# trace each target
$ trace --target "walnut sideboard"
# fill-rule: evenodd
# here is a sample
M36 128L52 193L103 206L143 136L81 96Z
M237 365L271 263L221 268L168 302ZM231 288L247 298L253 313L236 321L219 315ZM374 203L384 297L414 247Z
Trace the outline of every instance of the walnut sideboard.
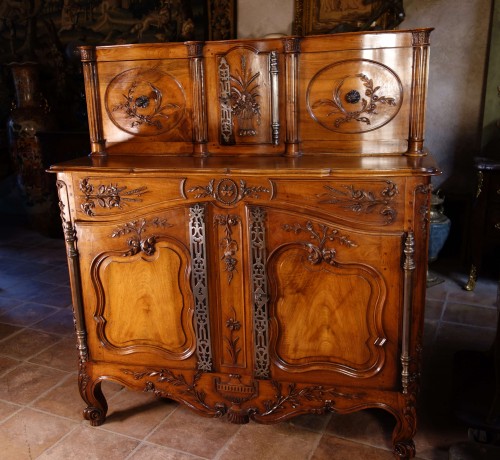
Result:
M98 47L81 47L89 118L91 152L88 157L54 165L69 264L79 359L79 390L87 406L83 415L94 425L104 423L108 407L100 383L109 379L130 388L181 402L205 417L227 416L233 423L275 423L304 413L347 412L377 407L391 412L397 421L393 432L394 454L401 458L413 458L425 298L430 180L439 170L423 143L430 29L269 39Z

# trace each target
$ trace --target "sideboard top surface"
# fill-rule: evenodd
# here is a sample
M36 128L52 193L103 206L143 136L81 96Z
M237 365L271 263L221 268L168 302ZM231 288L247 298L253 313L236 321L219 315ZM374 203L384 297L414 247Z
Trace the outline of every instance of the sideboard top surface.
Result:
M325 176L344 176L350 174L371 176L388 175L439 175L440 171L433 157L429 155L420 157L402 156L331 156L327 155L305 156L297 158L289 158L281 156L269 157L232 156L199 158L188 156L173 157L169 156L144 156L140 157L128 156L113 156L103 157L84 157L51 166L49 172L76 171L86 171L84 170L135 173L174 173L251 174L280 176L306 175L318 177Z

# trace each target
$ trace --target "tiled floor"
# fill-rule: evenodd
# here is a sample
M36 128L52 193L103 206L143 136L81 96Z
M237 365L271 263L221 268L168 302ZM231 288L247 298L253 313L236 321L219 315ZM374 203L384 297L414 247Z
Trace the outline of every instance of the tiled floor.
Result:
M84 405L77 391L76 374L77 361L63 239L50 239L2 218L0 225L0 459L147 459L267 459L278 460L331 459L392 459L390 440L394 419L384 411L365 411L349 415L303 416L291 422L268 426L255 424L233 425L225 421L200 417L174 403L154 399L151 395L131 392L114 384L104 384L109 406L107 422L100 427L90 427L81 415ZM451 408L451 362L454 351L463 348L486 349L494 338L496 317L496 282L482 278L474 292L466 292L461 287L466 275L452 270L440 269L446 275L445 282L429 289L427 297L423 389L420 400L420 422L416 439L417 459L447 459L450 444L467 439L467 429L454 418Z

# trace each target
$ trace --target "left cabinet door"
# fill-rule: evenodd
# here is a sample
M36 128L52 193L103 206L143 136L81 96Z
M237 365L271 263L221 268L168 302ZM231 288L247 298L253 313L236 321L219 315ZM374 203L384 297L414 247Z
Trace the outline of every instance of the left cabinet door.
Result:
M137 213L132 217L111 222L77 222L76 227L82 282L82 295L90 356L91 361L123 362L131 364L139 362L143 365L169 365L174 367L193 368L196 362L196 337L193 325L194 302L190 282L190 266L189 235L186 223L189 218L189 207L175 206L160 211L143 214Z

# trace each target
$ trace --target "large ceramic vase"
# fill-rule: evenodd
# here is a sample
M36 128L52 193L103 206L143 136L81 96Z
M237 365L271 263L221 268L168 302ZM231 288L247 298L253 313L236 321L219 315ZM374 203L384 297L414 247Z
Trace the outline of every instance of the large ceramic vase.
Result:
M430 231L428 255L428 262L431 263L437 260L439 254L445 243L448 238L451 226L451 221L444 213L444 197L439 189L437 192L431 194L430 223ZM428 269L427 274L427 287L431 287L444 281L444 280Z
M16 100L8 120L7 126L10 154L12 163L27 216L34 227L43 233L50 233L51 224L50 220L51 208L53 204L53 184L49 176L45 171L42 148L37 133L54 130L55 124L49 110L48 105L40 93L39 82L38 66L35 62L9 63L16 93Z

